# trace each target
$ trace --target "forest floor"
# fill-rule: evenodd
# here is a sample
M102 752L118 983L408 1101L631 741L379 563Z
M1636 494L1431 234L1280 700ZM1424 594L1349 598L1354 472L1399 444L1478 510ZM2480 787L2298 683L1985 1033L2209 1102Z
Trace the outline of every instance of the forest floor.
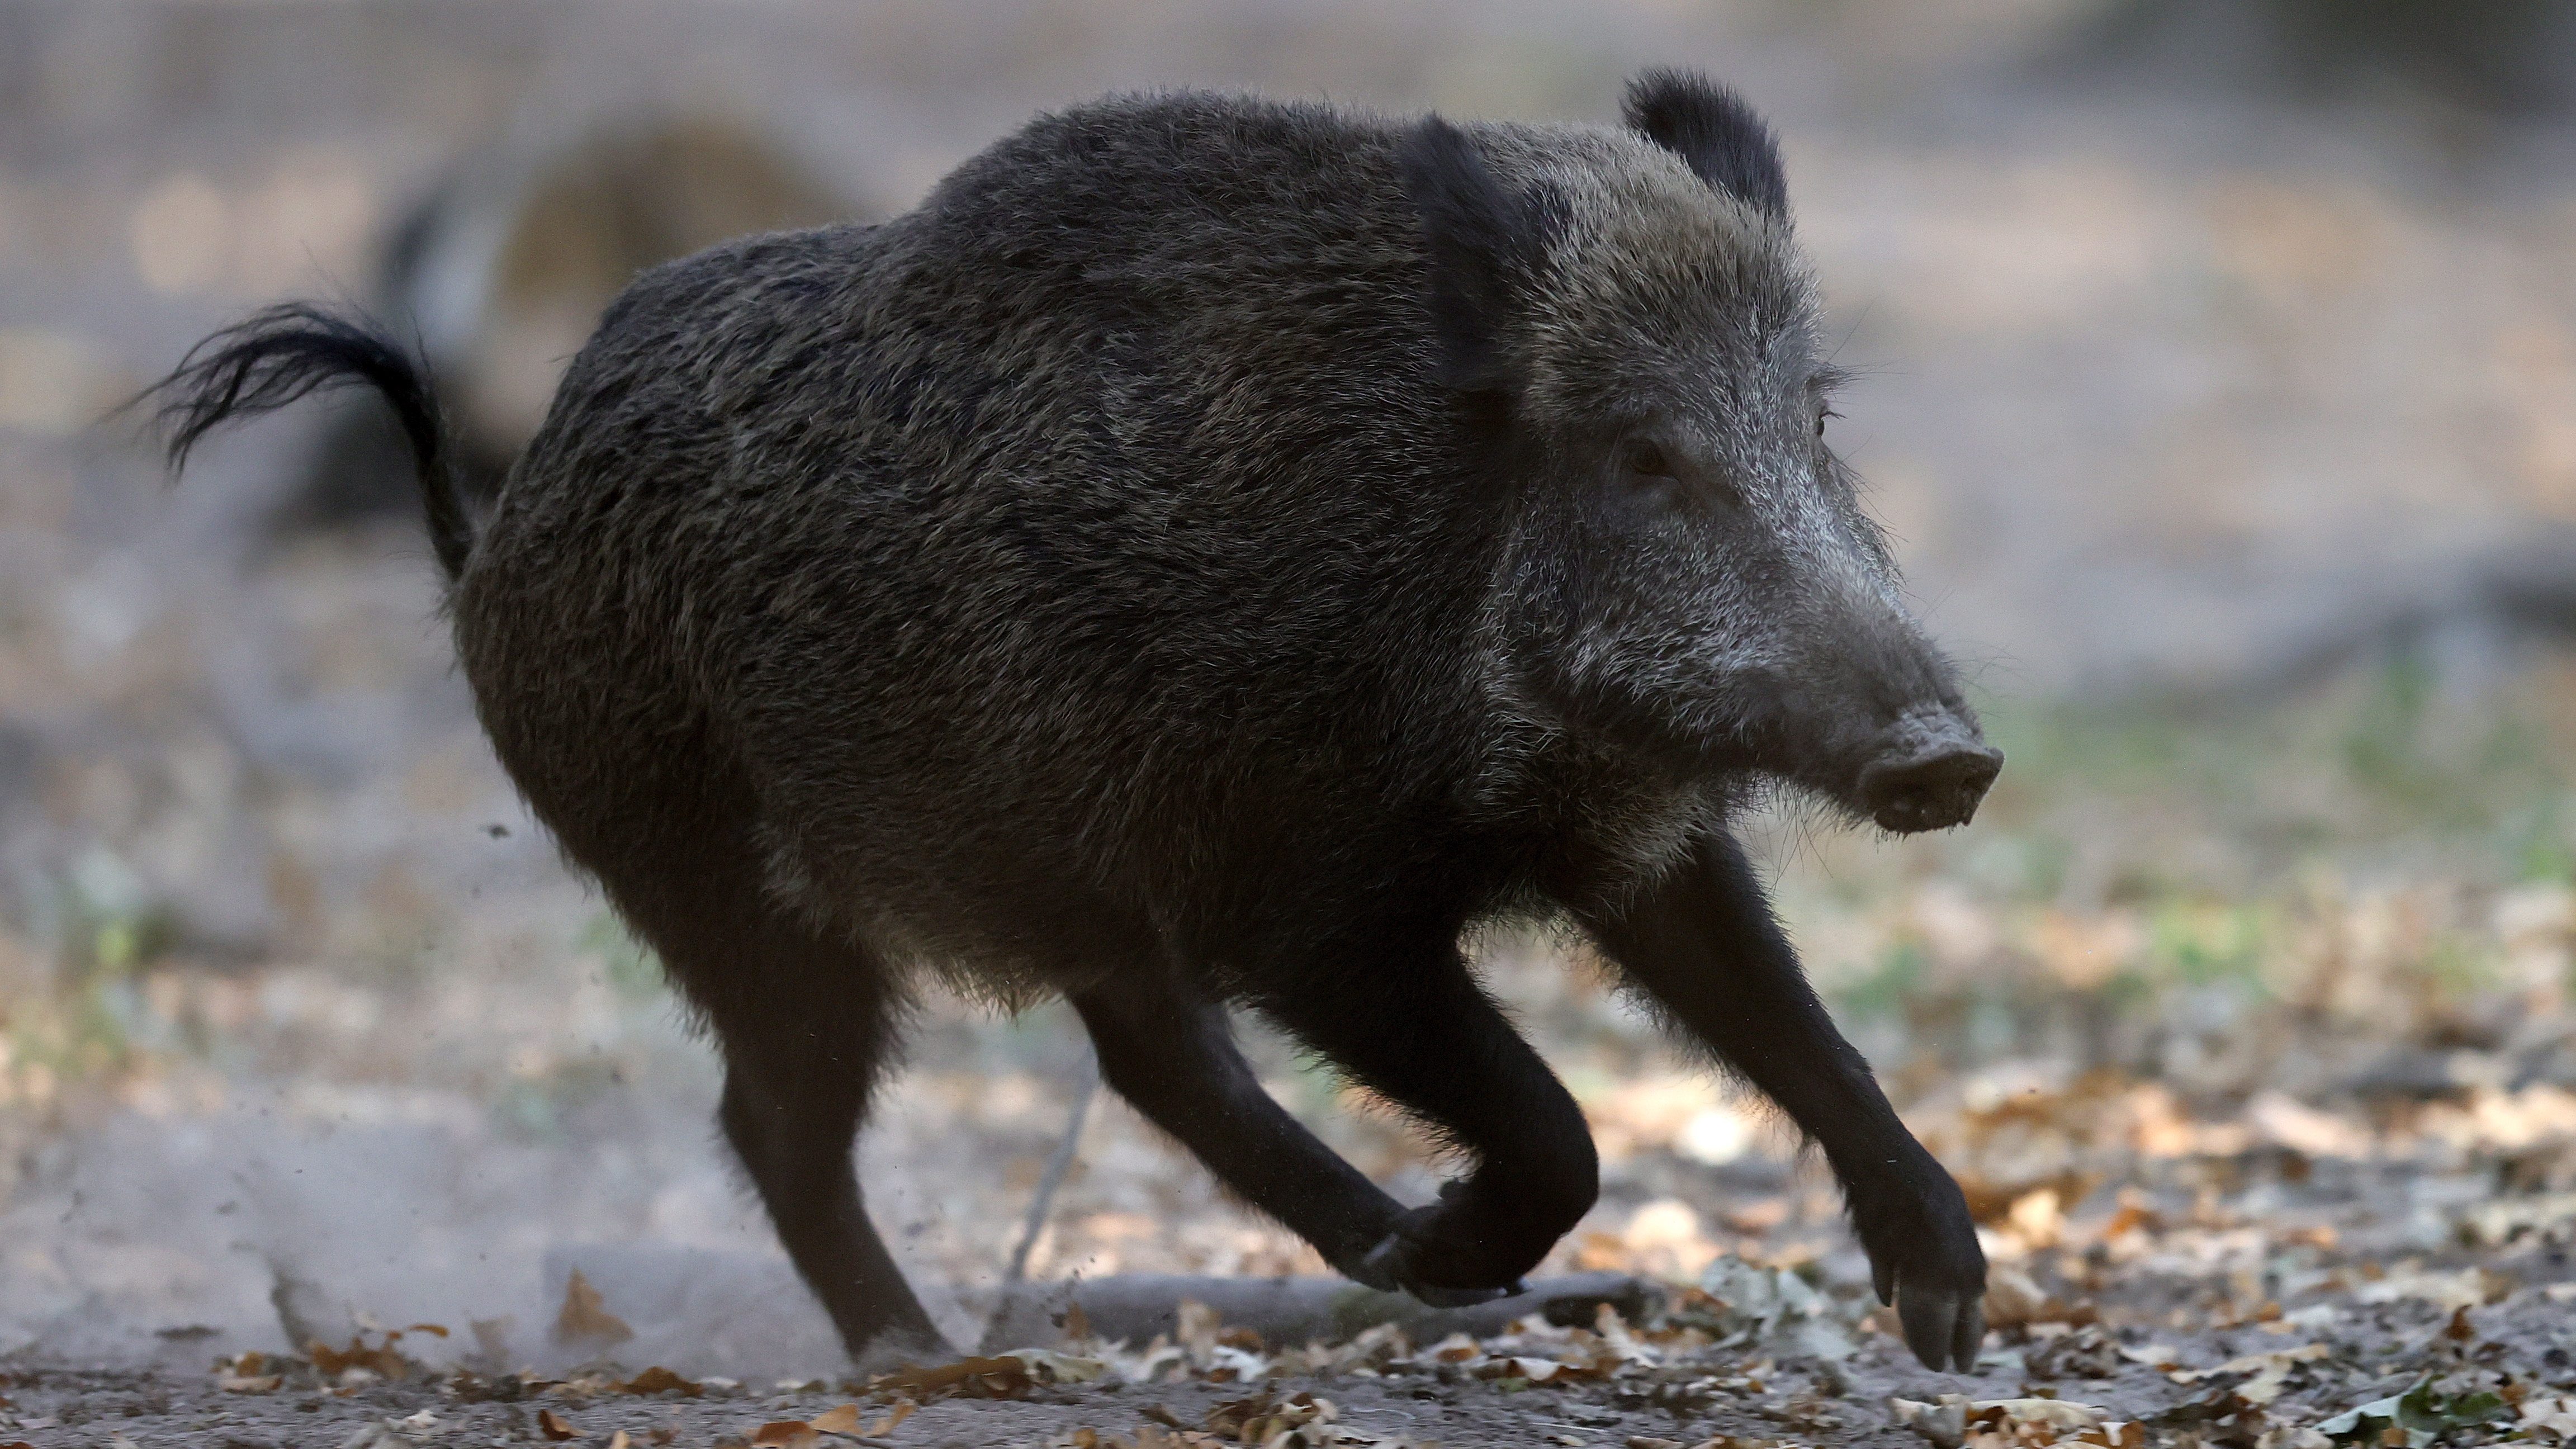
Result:
M1747 1187L1762 1174L1739 1156L1722 1181L1706 1161L1732 1145L1701 1109L1656 1147L1630 1142L1622 1197L1655 1177L1675 1193L1607 1212L1564 1250L1565 1266L1630 1269L1661 1285L1648 1306L1528 1318L1482 1337L1385 1327L1279 1343L1186 1306L1175 1332L1123 1343L1045 1332L1045 1345L871 1381L763 1373L757 1346L738 1344L727 1375L671 1372L755 1317L812 1318L780 1264L745 1254L671 1262L694 1290L656 1293L651 1255L526 1330L503 1319L387 1331L361 1312L330 1323L298 1354L232 1345L279 1340L276 1326L161 1322L154 1362L69 1359L38 1335L0 1375L0 1445L430 1445L577 1441L591 1446L704 1445L1409 1445L1974 1444L2225 1445L2231 1448L2576 1440L2575 1092L2541 1080L2515 1085L2496 1056L2465 1049L2394 1061L2367 1109L2315 1108L2268 1089L2217 1121L2194 1115L2170 1089L2100 1071L2072 1079L1990 1072L1913 1119L1969 1184L1995 1265L1990 1338L1972 1376L1921 1370L1868 1300L1861 1266L1804 1173L1784 1171L1783 1193ZM1127 1243L1114 1198L1163 1190L1195 1168L1163 1158L1130 1183L1110 1180L1133 1124L1119 1124L1065 1204L1062 1240ZM1219 1209L1159 1218L1160 1258L1194 1238L1265 1235ZM278 1282L281 1309L312 1284ZM969 1147L1007 1156L1009 1133Z

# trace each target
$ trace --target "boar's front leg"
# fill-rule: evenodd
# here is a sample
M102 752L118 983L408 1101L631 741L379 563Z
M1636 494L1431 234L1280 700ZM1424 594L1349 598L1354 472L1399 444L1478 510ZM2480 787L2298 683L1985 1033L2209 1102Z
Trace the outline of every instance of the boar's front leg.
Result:
M1859 1053L1841 1036L1805 978L1749 864L1735 840L1713 834L1683 869L1621 910L1599 914L1586 923L1605 953L1660 1009L1781 1107L1823 1152L1841 1184L1882 1300L1896 1304L1908 1344L1927 1366L1971 1369L1984 1332L1981 1305L1987 1268L1963 1196L1954 1180L1902 1126Z
M1473 1170L1445 1186L1437 1202L1405 1211L1355 1276L1365 1283L1387 1278L1427 1303L1446 1306L1486 1301L1517 1289L1519 1281L1592 1206L1597 1192L1597 1159L1587 1123L1573 1098L1483 991L1460 955L1453 930L1407 942L1388 938L1324 947L1318 968L1255 999L1263 1012L1358 1083L1376 1092L1474 1160Z

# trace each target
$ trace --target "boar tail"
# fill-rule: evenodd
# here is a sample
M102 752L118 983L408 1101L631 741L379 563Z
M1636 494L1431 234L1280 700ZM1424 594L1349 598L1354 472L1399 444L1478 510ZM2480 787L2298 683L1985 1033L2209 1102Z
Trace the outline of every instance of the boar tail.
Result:
M199 342L170 375L141 394L130 406L153 402L174 474L205 435L232 419L274 411L317 391L360 385L374 389L390 407L410 445L424 497L428 533L437 562L451 583L461 576L473 547L474 525L449 460L448 438L425 361L367 321L348 319L307 303L284 303L266 309Z

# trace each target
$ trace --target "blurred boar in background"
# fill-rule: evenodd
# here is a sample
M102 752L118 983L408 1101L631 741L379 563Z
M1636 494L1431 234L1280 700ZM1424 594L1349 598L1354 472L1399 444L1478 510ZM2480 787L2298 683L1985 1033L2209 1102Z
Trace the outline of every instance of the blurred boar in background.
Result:
M2108 0L2073 27L2076 56L2097 65L2172 72L2323 100L2399 101L2486 122L2542 122L2576 112L2576 4L2568 0L2482 0L2473 4L2433 4L2418 0Z
M1620 128L1392 121L1324 106L1185 93L1110 100L1043 117L964 165L903 218L742 240L650 272L611 307L481 526L472 525L426 376L392 341L311 307L281 308L211 340L168 384L178 454L224 419L348 381L382 393L416 452L465 668L499 757L561 842L658 953L725 1053L721 1125L854 1356L917 1353L938 1337L865 1215L850 1147L923 972L1007 1004L1069 996L1115 1089L1350 1278L1449 1304L1506 1294L1595 1201L1597 1157L1578 1105L1486 994L1460 942L1494 920L1558 921L1587 933L1637 994L1793 1117L1837 1172L1879 1288L1927 1365L1973 1362L1986 1267L1960 1189L1907 1131L1809 988L1730 824L1762 788L1783 786L1894 833L1964 824L2000 768L1948 665L1904 607L1889 554L1823 434L1835 382L1773 135L1735 96L1687 73L1636 79ZM1247 1006L1463 1151L1468 1169L1430 1205L1398 1204L1264 1094L1230 1037L1226 1007Z
M647 268L736 237L851 218L858 209L773 138L755 126L712 114L663 113L597 124L575 135L523 135L467 159L408 213L390 236L371 288L374 312L414 329L448 411L456 471L469 497L488 499L539 426L563 370L620 291ZM400 433L378 407L353 406L336 411L317 448L309 481L284 501L287 522L326 523L416 506L413 460Z

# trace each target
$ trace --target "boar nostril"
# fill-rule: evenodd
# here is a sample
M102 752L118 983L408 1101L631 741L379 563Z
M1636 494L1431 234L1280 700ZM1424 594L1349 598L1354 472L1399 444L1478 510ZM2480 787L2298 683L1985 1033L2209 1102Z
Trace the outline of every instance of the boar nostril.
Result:
M1859 783L1861 803L1880 827L1902 833L1946 828L1968 822L2000 770L2001 752L1979 743L1956 739L1893 759L1883 759L1864 770Z

